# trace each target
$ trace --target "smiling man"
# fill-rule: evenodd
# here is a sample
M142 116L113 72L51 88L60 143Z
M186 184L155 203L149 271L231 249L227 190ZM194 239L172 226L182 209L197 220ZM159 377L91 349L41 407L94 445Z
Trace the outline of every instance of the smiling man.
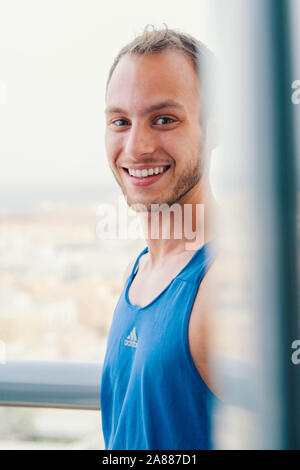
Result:
M106 449L209 449L212 445L212 428L211 417L213 400L217 400L209 366L209 358L211 345L208 318L211 307L211 268L214 258L213 239L215 235L212 213L216 206L209 184L209 160L214 143L207 105L207 73L213 60L210 52L204 45L189 35L167 29L151 30L146 29L143 34L121 50L110 71L106 94L106 147L110 167L127 200L128 205L133 206L147 222L147 246L129 266L125 275L125 285L115 311L109 335L102 376L101 391L102 424ZM199 245L187 250L195 228L203 233ZM181 237L175 236L174 228L177 217L185 228ZM167 213L171 230L169 238L162 236ZM205 209L200 228L196 216L198 206ZM159 235L155 237L150 236L156 223ZM174 211L175 206L183 211ZM152 218L154 211L158 217Z

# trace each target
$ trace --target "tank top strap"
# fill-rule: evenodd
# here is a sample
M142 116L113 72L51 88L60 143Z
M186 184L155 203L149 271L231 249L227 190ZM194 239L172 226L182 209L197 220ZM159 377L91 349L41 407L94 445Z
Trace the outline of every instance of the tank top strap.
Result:
M142 255L143 256L147 251L148 253L148 247L146 246L143 251L139 254L135 262L130 275L129 278L129 279L133 277L136 271L136 269L138 265L139 261Z
M199 285L210 266L214 260L216 256L217 252L216 240L212 239L205 244L196 251L190 260L183 269L178 275L177 278L189 282L193 284Z

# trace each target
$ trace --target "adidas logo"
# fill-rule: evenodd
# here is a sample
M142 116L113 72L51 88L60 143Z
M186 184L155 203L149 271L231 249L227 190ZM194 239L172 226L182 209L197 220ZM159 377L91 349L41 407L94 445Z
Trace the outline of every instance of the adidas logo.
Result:
M136 332L136 328L134 327L130 334L127 337L124 342L124 345L136 348L138 344L137 339Z

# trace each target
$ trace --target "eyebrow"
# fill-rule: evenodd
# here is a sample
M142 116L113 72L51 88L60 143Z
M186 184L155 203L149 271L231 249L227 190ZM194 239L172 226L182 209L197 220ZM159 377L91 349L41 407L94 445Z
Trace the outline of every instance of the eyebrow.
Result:
M177 102L172 100L166 100L168 101L163 101L152 105L148 107L143 111L143 115L166 108L175 108L184 109L184 106ZM113 113L118 113L127 114L126 110L123 109L118 107L110 106L112 107L107 107L105 111L106 114Z

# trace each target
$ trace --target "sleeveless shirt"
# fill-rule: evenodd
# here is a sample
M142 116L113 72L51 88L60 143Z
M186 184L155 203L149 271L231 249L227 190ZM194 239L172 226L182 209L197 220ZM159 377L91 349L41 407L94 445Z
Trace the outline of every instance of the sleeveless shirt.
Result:
M191 310L200 284L214 257L214 247L210 241L197 250L189 261L162 292L147 305L142 307L130 303L128 293L136 272L140 257L148 251L148 246L140 253L126 282L116 307L108 338L106 352L102 372L100 402L102 417L102 426L106 449L133 450L163 450L208 449L212 448L211 423L213 402L217 399L204 382L195 365L190 352L188 340L188 327Z

